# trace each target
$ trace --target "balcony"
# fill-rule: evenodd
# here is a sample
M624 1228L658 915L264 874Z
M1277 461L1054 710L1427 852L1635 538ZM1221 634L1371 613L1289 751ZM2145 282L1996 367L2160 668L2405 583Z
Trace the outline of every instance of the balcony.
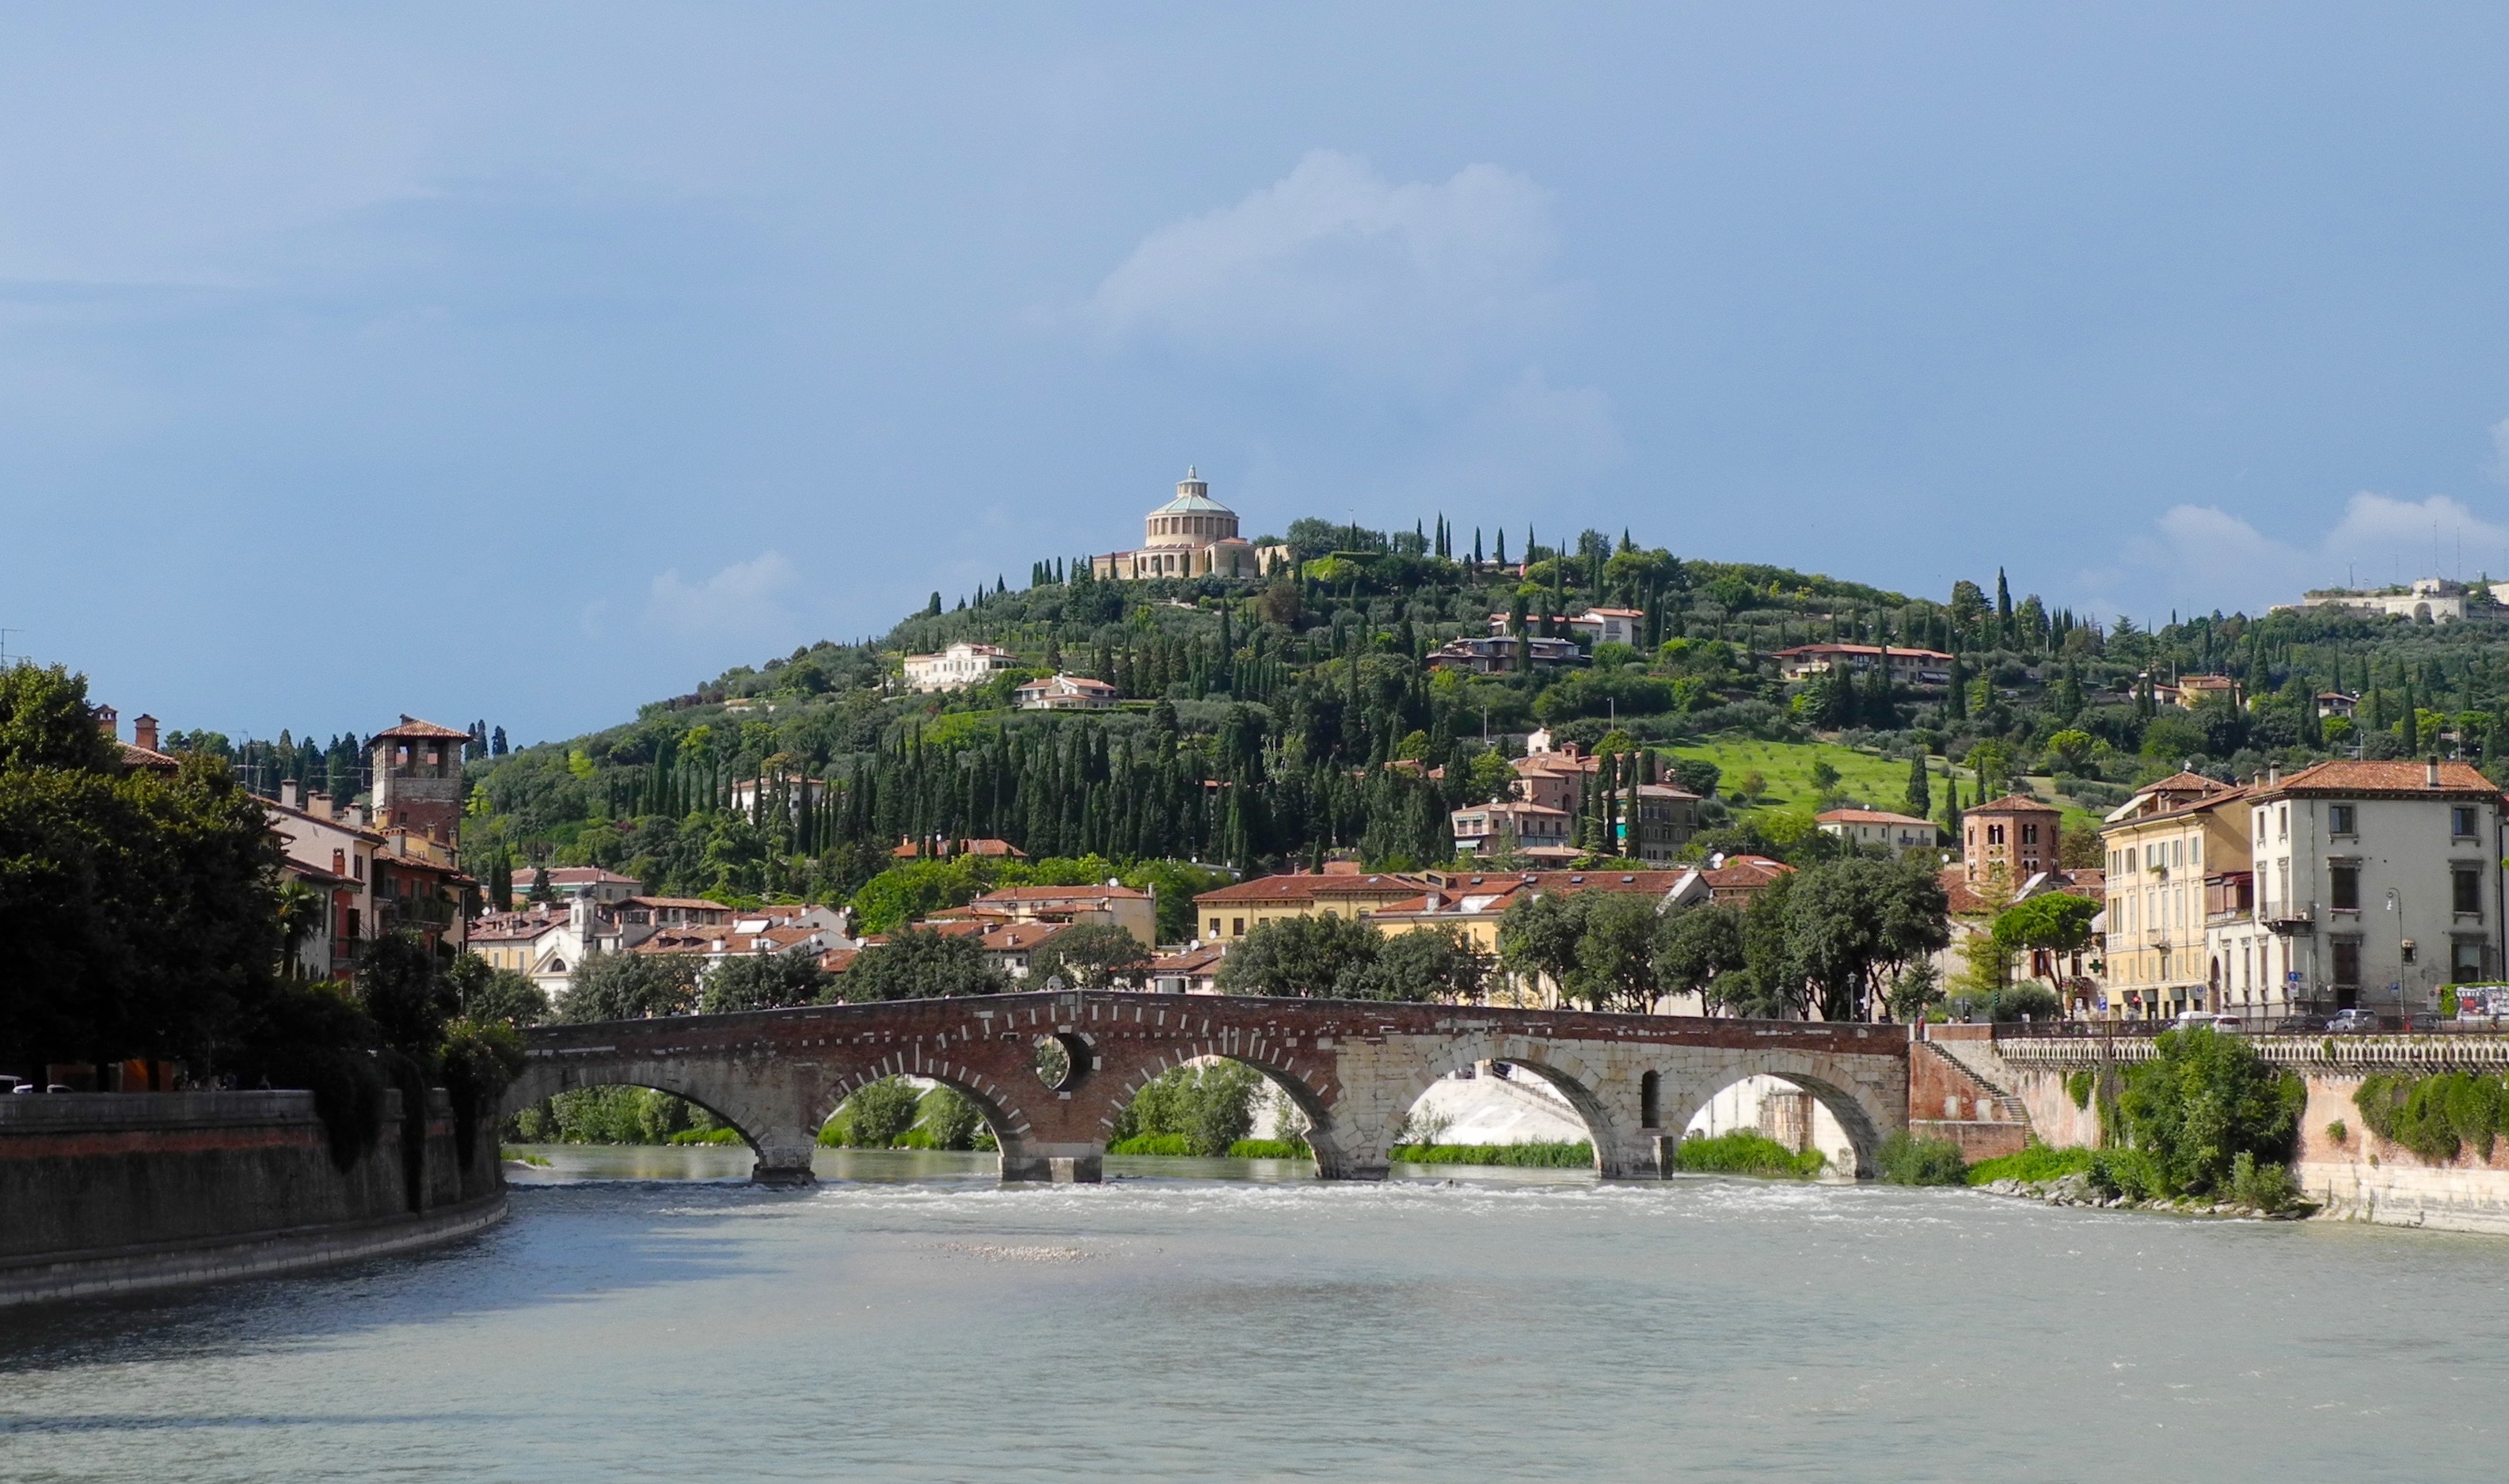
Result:
M2265 909L2263 915L2265 924L2270 932L2283 936L2305 935L2314 932L2315 909L2313 905L2276 904Z

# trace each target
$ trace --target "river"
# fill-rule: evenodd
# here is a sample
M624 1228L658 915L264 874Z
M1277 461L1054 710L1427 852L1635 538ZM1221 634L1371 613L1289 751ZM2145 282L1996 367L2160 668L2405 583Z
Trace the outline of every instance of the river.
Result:
M1604 1187L1580 1174L1531 1170L1325 1186L1294 1167L1114 1160L1105 1186L1000 1188L981 1156L829 1154L817 1190L774 1193L739 1184L745 1150L566 1150L517 1182L508 1223L461 1247L314 1275L0 1315L0 1481L517 1480L1673 1479L2469 1479L2500 1476L2509 1374L2509 1243L2442 1234L2054 1209L1967 1192L1703 1179Z

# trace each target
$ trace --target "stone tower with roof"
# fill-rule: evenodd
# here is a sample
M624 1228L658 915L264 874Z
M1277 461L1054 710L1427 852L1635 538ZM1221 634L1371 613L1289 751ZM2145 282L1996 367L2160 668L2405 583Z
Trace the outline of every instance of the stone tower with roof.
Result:
M1093 576L1118 580L1203 576L1249 577L1257 575L1261 566L1256 548L1240 537L1239 517L1230 508L1211 499L1208 485L1190 465L1174 498L1145 516L1143 547L1090 558Z
M373 735L368 742L373 780L372 798L376 825L386 829L395 826L448 844L456 843L466 797L462 750L469 734L402 714L398 725Z

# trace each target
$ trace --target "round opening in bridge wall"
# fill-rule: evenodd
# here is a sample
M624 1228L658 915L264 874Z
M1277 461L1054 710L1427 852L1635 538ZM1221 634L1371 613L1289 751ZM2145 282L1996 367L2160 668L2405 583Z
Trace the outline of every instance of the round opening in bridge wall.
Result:
M1054 1033L1036 1036L1034 1043L1033 1068L1041 1081L1052 1091L1067 1093L1077 1087L1092 1067L1092 1055L1088 1044L1075 1033Z

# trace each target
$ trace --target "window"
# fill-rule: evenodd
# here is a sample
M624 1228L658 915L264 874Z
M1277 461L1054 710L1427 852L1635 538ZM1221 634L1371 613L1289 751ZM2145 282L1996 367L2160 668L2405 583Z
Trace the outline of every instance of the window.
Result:
M2479 867L2458 867L2452 870L2453 912L2461 915L2481 915L2481 874Z
M2001 824L1989 824L1988 829L1988 844L2002 844L2005 842L2005 827Z
M2451 831L2453 839L2469 839L2475 837L2476 830L2477 809L2472 806L2459 805L2451 807Z
M2034 823L2025 823L2022 827L2022 843L2027 844L2035 844L2039 842L2039 826Z
M1218 918L1211 918L1209 922L1209 936L1216 939L1220 935L1222 921Z
M2360 906L2359 866L2349 863L2337 863L2330 866L2330 906L2336 910L2358 910Z
M2360 941L2356 939L2337 939L2332 942L2333 981L2337 985L2357 986L2360 983Z
M2201 867L2202 862L2202 838L2198 836L2189 840L2189 854L2191 864Z
M2356 835L2356 806L2349 804L2334 804L2329 806L2329 830L2331 835L2346 836Z
M2285 839L2289 838L2289 804L2283 804L2277 808L2277 838Z
M2484 976L2484 944L2479 940L2461 939L2453 942L2452 950L2451 983L2461 983L2479 982Z
M1231 919L1232 927L1231 936L1244 936L1246 929L1246 920L1240 917Z

